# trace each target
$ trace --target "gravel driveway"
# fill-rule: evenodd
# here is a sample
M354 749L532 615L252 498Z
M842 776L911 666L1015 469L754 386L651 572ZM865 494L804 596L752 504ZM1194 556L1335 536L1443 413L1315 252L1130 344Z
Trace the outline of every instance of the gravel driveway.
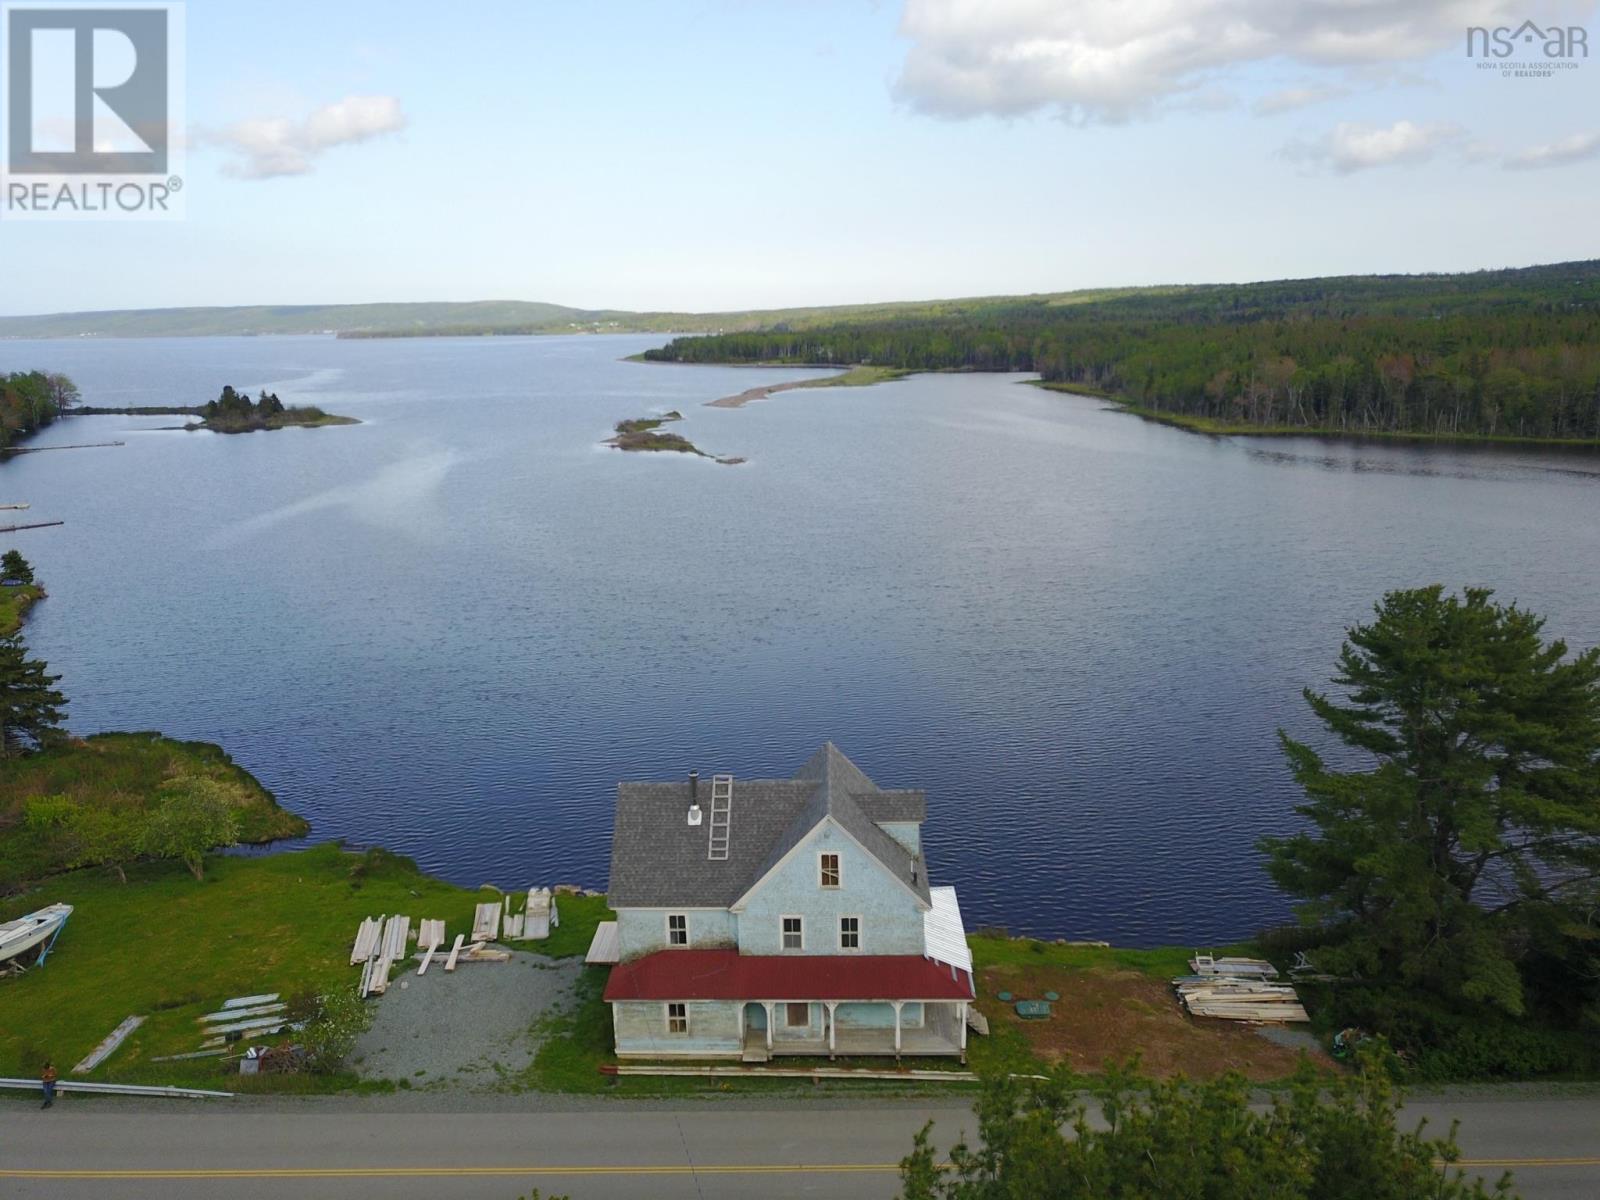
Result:
M554 960L526 952L513 952L510 962L461 963L455 973L446 973L437 957L424 977L417 977L414 965L391 982L386 993L376 1001L373 1025L357 1042L349 1059L364 1078L409 1081L411 1086L495 1087L503 1076L520 1074L531 1064L539 1043L530 1031L540 1016L568 996L583 966L580 958Z

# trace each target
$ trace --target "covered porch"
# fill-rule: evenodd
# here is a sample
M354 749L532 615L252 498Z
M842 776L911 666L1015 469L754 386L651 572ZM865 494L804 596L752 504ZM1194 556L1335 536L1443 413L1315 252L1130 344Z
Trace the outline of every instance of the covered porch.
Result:
M763 1063L779 1056L837 1057L843 1056L956 1057L965 1063L968 1001L824 1001L757 1001L744 1004L741 1016L742 1062Z

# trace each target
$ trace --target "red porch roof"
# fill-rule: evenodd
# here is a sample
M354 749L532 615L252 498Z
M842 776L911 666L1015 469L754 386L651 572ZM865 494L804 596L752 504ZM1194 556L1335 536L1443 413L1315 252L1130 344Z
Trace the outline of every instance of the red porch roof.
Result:
M683 1001L690 1000L814 1000L837 1001L868 1000L969 1000L974 996L968 973L920 956L818 956L814 955L750 956L731 950L667 949L613 967L603 996L607 1002L637 1000Z

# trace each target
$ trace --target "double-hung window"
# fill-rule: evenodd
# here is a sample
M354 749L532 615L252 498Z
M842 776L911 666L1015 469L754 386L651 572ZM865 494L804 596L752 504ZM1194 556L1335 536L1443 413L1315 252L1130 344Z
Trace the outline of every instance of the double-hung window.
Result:
M824 852L819 855L819 886L828 889L838 889L841 885L841 873L840 854L832 852Z
M786 951L798 951L804 949L803 918L799 916L783 916L781 920L781 948Z
M667 1033L671 1035L687 1035L689 1031L687 1003L667 1003L666 1008L666 1015Z
M668 945L672 947L687 947L689 942L687 915L682 913L669 913L666 918L667 926L667 937Z
M860 927L861 921L858 916L842 916L839 922L839 949L844 950L859 950L861 946L861 932Z

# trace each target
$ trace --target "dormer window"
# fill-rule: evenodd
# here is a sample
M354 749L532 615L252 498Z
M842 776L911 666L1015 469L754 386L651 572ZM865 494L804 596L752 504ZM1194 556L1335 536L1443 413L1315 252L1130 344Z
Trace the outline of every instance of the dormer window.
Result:
M666 919L668 945L672 947L687 947L689 943L687 915L682 913L668 913Z
M840 854L833 852L824 852L819 855L819 877L820 887L827 889L838 889L841 885L841 871Z

